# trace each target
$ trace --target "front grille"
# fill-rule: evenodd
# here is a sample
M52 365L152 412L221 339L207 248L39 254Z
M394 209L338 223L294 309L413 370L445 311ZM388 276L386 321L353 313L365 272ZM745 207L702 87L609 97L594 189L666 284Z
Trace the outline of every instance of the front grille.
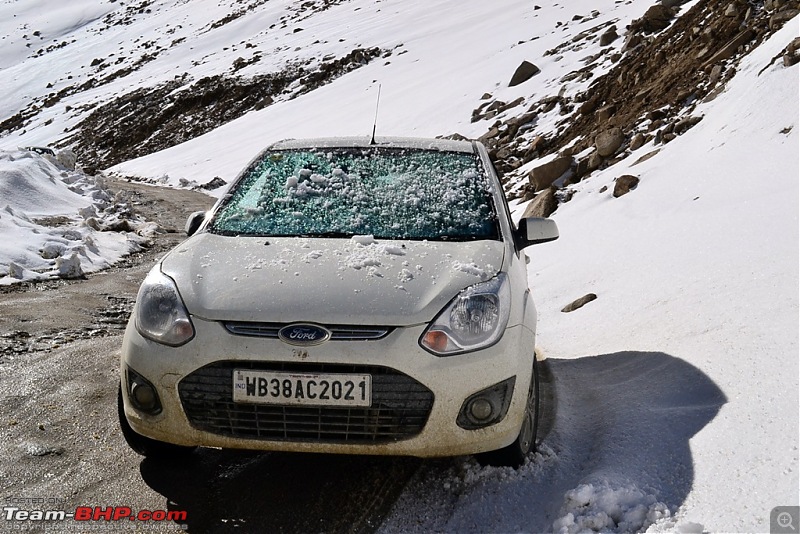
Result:
M392 327L378 326L363 327L346 325L329 325L325 327L331 331L331 335L330 340L345 340L349 341L372 340L377 340L386 337L393 329ZM288 324L249 322L238 322L228 321L222 324L230 333L237 335L278 339L278 332Z
M428 388L407 375L385 367L353 365L223 361L208 365L193 372L179 383L179 394L184 409L191 424L198 429L221 435L248 439L368 444L386 443L413 437L421 432L427 421L433 405L434 395ZM282 371L304 373L352 373L372 375L372 406L339 408L262 405L233 402L232 386L234 369Z

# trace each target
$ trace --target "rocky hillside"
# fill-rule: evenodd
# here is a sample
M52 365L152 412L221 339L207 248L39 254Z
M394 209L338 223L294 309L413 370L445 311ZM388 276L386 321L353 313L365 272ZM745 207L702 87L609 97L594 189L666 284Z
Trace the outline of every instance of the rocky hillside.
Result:
M712 100L724 89L726 81L734 75L738 61L800 12L800 1L747 2L740 0L702 0L678 18L683 0L663 0L648 9L643 16L624 28L613 25L599 25L547 53L556 55L568 48L586 50L585 67L567 74L563 82L578 78L593 79L587 90L572 95L563 91L557 94L505 103L484 94L485 101L473 112L473 121L494 116L511 108L519 111L502 120L497 120L480 139L488 146L499 171L505 175L509 198L538 199L528 207L528 215L549 216L560 202L570 200L570 191L564 187L579 181L595 170L613 165L650 141L657 147L670 142L703 119L694 112L698 103ZM800 37L787 44L783 54L772 60L790 68L800 61ZM563 116L556 131L541 131L535 127L540 114L553 112ZM622 195L636 185L638 177L627 175L617 180L614 196ZM522 63L514 76L527 72L528 77L538 74L535 64ZM617 39L624 39L622 53L613 53L609 45ZM656 148L642 158L649 158L660 150Z

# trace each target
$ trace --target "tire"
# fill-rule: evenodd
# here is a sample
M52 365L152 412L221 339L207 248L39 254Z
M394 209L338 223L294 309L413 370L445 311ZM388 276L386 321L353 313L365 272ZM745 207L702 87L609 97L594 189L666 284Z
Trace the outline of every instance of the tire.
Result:
M131 449L137 453L148 458L159 459L173 459L185 456L194 451L196 447L175 445L143 436L134 431L127 420L124 410L124 406L120 384L118 388L118 414L121 431L126 442Z
M540 400L539 385L539 372L536 358L534 355L533 374L529 388L525 416L518 436L510 445L498 450L477 454L476 458L481 465L485 466L508 467L519 468L531 452L535 450L537 434L539 425Z

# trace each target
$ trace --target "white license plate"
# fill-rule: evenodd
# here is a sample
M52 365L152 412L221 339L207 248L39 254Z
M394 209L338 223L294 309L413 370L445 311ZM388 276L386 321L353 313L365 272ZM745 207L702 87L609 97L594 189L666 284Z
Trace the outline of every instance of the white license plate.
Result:
M320 406L367 407L371 405L371 374L320 374L240 370L236 369L233 374L233 402L264 404L306 406Z

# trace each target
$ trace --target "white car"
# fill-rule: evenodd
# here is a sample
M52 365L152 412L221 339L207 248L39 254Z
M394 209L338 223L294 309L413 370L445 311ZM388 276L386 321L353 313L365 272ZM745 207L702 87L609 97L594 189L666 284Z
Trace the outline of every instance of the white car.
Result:
M188 239L160 260L143 282L122 343L119 406L121 428L131 448L144 455L168 455L203 447L355 454L442 456L476 454L484 464L520 466L535 444L540 409L537 377L543 364L535 355L536 310L529 290L524 247L558 238L557 226L549 219L523 219L515 229L501 186L485 149L479 142L393 138L375 140L344 138L282 141L266 149L247 166L212 210L193 214L187 223Z

